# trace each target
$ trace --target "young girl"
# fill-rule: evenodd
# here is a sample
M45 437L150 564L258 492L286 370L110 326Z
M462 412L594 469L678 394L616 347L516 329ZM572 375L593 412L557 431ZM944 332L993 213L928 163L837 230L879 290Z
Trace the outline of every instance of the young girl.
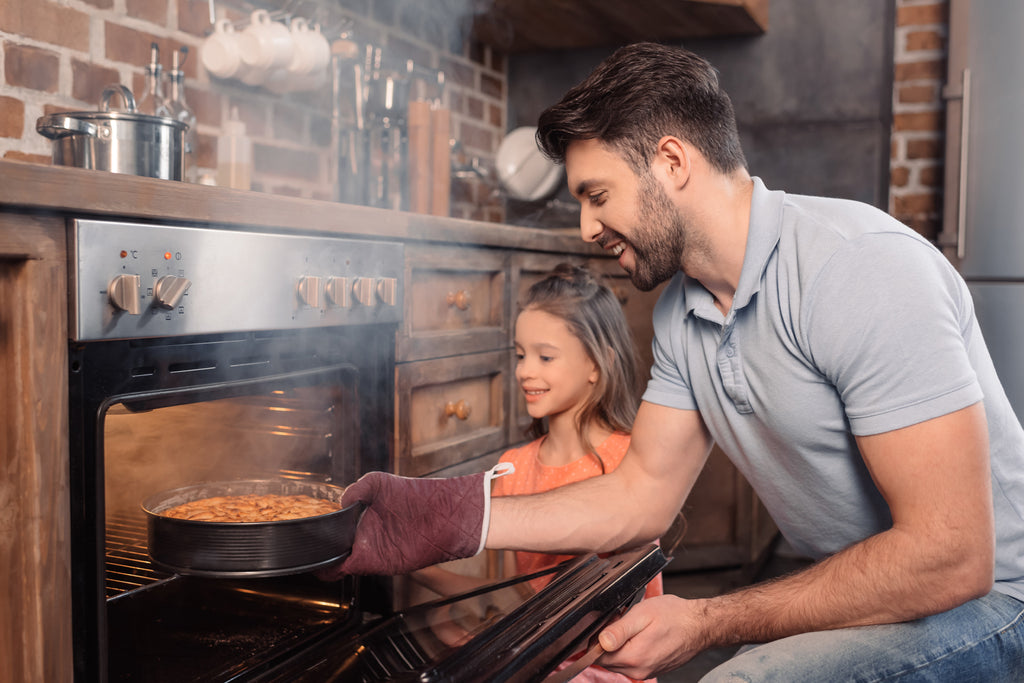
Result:
M515 473L495 479L492 496L538 493L615 470L629 446L631 426L637 409L641 383L635 347L620 305L613 293L583 268L563 264L529 290L515 325L516 379L524 395L528 412L533 419L529 434L535 439L522 447L507 451L500 461L514 463ZM516 574L531 573L563 561L573 556L515 552ZM629 679L593 665L573 680L580 681L624 681ZM660 574L648 586L644 597L663 594Z
M514 472L494 479L492 496L538 493L615 470L629 446L631 426L638 406L641 383L634 343L619 303L613 293L584 268L563 264L529 289L515 325L516 377L533 421L528 434L534 439L525 445L505 452L499 461L514 463ZM413 579L445 595L474 588L474 580L434 567L414 573ZM515 551L515 574L533 573L575 556ZM592 665L572 680L576 681L621 683L631 679ZM646 586L645 597L663 594L660 574Z

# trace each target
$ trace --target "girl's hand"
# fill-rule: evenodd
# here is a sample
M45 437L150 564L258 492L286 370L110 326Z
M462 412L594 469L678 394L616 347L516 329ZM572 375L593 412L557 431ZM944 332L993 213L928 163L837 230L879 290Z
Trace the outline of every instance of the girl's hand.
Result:
M606 652L596 664L638 680L647 679L659 673L677 668L705 649L702 637L700 601L688 600L672 595L663 595L642 600L599 634L599 642Z

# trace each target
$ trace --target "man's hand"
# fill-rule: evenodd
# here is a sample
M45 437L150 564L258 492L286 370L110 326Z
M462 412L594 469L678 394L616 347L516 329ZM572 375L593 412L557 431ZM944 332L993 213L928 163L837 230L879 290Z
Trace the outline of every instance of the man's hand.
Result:
M485 480L489 489L488 472L453 478L407 478L380 472L370 472L346 489L342 501L344 508L359 502L366 506L357 528L351 554L341 563L316 572L321 579L332 580L347 574L371 574L390 575L403 574L440 562L475 555L480 548L486 504Z
M673 595L663 595L642 600L599 634L599 642L606 653L596 662L601 666L634 679L643 680L662 672L676 669L707 647L700 641L701 619L700 601L683 599Z

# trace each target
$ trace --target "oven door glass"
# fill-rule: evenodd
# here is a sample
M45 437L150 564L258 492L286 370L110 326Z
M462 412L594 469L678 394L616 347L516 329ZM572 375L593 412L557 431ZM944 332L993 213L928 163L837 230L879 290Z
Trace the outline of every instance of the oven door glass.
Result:
M544 572L508 580L462 595L417 606L385 619L370 623L359 633L340 633L294 658L285 669L276 670L256 679L265 683L343 681L374 683L386 681L484 683L541 681L564 662L585 650L589 642L605 625L643 596L645 585L663 569L668 561L656 545L603 558L591 553ZM551 574L552 580L538 591L536 578Z

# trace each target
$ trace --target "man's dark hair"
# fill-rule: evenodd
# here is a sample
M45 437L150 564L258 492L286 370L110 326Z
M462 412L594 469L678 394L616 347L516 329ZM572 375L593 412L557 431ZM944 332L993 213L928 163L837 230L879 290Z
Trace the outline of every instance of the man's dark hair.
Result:
M538 119L537 143L547 156L559 163L564 163L567 146L575 140L598 139L619 152L637 173L645 172L649 166L659 140L665 135L674 135L694 145L714 168L724 173L746 166L730 98L720 87L717 72L709 62L686 49L645 42L622 47L607 58L582 82L567 92L560 102L544 111Z

